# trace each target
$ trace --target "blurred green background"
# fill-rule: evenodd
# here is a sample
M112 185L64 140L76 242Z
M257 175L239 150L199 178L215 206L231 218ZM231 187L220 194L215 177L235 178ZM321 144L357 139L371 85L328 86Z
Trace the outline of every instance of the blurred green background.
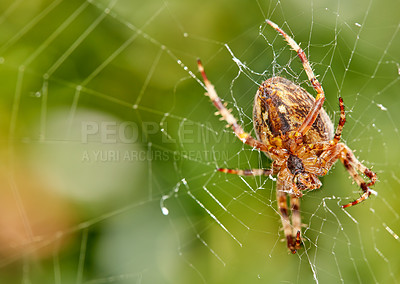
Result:
M399 168L400 76L399 1L205 1L49 0L15 1L5 0L0 3L1 174L0 205L0 283L189 283L340 283L396 283L400 277L399 206L400 172ZM304 226L304 249L294 256L287 251L275 200L275 182L265 177L244 179L215 172L216 167L245 168L269 167L270 162L265 156L242 145L215 115L213 106L205 96L196 68L196 59L201 58L211 81L247 131L252 129L252 102L259 83L272 76L281 75L296 82L314 94L297 56L273 30L265 25L265 19L271 19L292 35L306 52L326 92L325 108L336 124L338 120L338 96L343 96L348 116L343 138L364 164L378 173L379 181L374 188L380 194L345 212L338 206L359 197L358 188L353 184L343 166L338 163L328 176L322 177L323 187L304 196L301 209Z

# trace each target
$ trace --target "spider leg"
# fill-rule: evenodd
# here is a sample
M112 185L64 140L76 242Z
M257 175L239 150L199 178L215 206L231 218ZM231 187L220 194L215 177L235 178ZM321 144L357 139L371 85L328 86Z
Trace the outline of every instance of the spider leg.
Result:
M340 96L339 98L340 116L339 122L334 136L333 143L335 145L340 141L343 128L346 121L346 117L345 112L343 100Z
M208 79L204 70L204 68L200 60L197 61L199 71L203 78L204 83L207 90L206 95L210 98L214 105L218 110L223 119L227 122L229 126L231 126L236 136L244 143L254 148L261 150L261 151L270 153L275 155L279 155L279 152L277 148L271 145L267 145L259 141L254 138L248 133L244 131L242 127L238 124L236 119L225 106L217 94L214 87Z
M322 86L314 74L307 58L304 52L294 40L288 35L277 25L271 21L267 19L267 23L283 36L284 38L291 47L293 49L296 51L302 63L307 76L313 87L317 93L316 99L313 105L302 124L297 131L296 135L298 136L305 135L311 127L318 115L321 108L322 108L325 98L324 92Z
M263 175L268 176L276 173L271 169L245 169L247 170L236 169L218 168L219 173L220 172L238 175L243 176L261 176Z
M372 193L377 194L368 187L374 185L377 179L376 174L366 167L360 162L357 159L349 148L343 144L343 148L342 153L340 157L341 162L342 162L349 173L356 182L361 189L362 189L363 193L359 198L354 201L349 203L342 206L342 208L345 208L356 205L361 202L368 198ZM370 182L365 182L363 178L356 172L358 171L364 173L370 180Z
M296 249L294 245L293 237L292 232L292 228L290 222L288 213L287 198L287 194L284 190L283 182L279 179L277 181L277 189L276 187L277 198L278 210L280 214L284 232L287 241L287 245L290 250L293 254L296 253Z
M300 199L294 195L290 195L290 201L292 214L292 218L293 236L297 236L293 244L296 250L300 249L301 243L301 225L300 204Z
M341 138L342 131L345 123L346 121L345 109L344 108L343 100L340 96L339 98L340 116L340 117L336 131L333 140L326 142L310 144L303 145L309 150L323 150L323 151L327 150L333 146L337 145Z

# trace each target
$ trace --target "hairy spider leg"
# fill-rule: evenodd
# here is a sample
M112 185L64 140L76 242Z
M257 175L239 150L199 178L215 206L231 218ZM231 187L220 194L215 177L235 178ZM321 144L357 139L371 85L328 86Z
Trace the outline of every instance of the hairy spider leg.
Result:
M310 171L317 175L322 176L326 174L333 165L338 159L342 162L348 172L353 179L362 190L363 192L362 196L356 200L348 204L342 206L342 208L346 208L357 204L363 201L368 198L371 193L377 194L372 190L369 187L375 184L377 178L376 174L361 163L357 159L354 155L350 148L349 148L343 143L339 143L330 147L322 153L320 155L318 161L319 165L317 171ZM358 172L362 173L371 180L368 183L358 174Z
M296 250L300 249L301 243L301 225L300 204L300 199L294 195L290 195L290 200L291 208L293 233L292 234L295 239L294 243L294 247Z
M271 169L244 169L246 170L236 169L218 168L219 173L220 172L238 175L243 176L261 176L263 175L268 176L276 173Z
M373 192L369 187L375 184L377 178L376 174L359 162L350 149L346 145L342 144L343 145L343 149L341 153L340 159L343 164L349 173L356 182L361 189L362 189L363 193L359 198L354 201L349 203L342 206L342 208L345 208L356 205L361 202L367 199L371 194ZM362 177L357 173L357 170L365 174L371 181L367 184ZM339 145L342 143L338 144Z
M340 116L339 122L335 133L333 141L333 145L335 145L340 141L343 128L345 124L346 120L345 110L343 100L340 96L339 98Z
M214 105L218 110L223 119L231 126L236 136L244 143L248 145L261 151L270 153L274 155L279 156L279 150L275 147L271 145L267 145L255 139L248 133L244 131L242 127L238 124L236 119L231 113L225 106L217 94L214 87L208 79L204 70L204 68L200 60L197 60L198 68L203 78L204 83L207 90L206 95L210 98Z
M290 223L288 211L287 198L287 194L285 191L283 181L279 180L278 178L276 187L277 200L277 204L279 212L281 217L281 221L283 226L283 230L286 238L287 244L287 246L293 254L296 253L296 249L294 244L292 232L292 227Z
M300 230L298 230L296 235L295 246L296 250L301 248L301 235Z
M345 110L343 100L340 96L339 98L340 116L340 118L335 133L333 140L327 142L321 143L307 144L303 146L310 150L321 150L325 151L333 146L337 145L341 138L342 131L344 127L346 120Z
M318 116L319 112L323 105L325 99L325 95L322 86L318 80L313 72L308 60L304 52L294 40L288 35L277 25L268 19L266 22L273 28L283 36L286 41L297 53L302 63L307 76L313 87L316 90L317 94L315 101L313 105L302 124L296 132L296 136L300 136L305 135L312 125Z

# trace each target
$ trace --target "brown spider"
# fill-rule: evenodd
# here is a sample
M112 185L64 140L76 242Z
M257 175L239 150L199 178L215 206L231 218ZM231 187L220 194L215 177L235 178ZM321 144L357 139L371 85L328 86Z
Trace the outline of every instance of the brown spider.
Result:
M304 52L293 39L274 23L268 20L268 24L281 34L287 42L297 53L310 82L317 93L316 99L304 89L289 80L279 77L274 77L266 80L259 87L255 97L253 112L253 121L257 139L246 133L222 102L206 75L202 63L198 59L198 68L203 78L207 93L213 103L222 117L232 128L236 136L244 143L263 152L273 161L271 169L250 169L244 170L219 168L220 172L246 176L255 176L277 174L277 204L288 246L291 252L295 254L301 245L301 229L300 202L299 198L303 195L302 191L317 189L322 185L317 176L325 176L334 163L339 159L363 192L359 198L352 202L342 206L343 209L357 204L368 198L373 191L369 187L376 183L376 174L359 162L350 149L343 143L339 143L343 127L346 121L343 100L339 96L340 118L335 134L333 130L333 124L325 111L322 107L325 97L322 87L313 72ZM292 222L290 225L287 200L287 194L290 198L291 216ZM371 180L367 183L357 172L362 173Z

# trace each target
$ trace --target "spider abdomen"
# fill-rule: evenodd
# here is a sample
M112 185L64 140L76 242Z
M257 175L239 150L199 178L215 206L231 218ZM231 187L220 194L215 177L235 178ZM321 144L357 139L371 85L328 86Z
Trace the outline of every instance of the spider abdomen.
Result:
M295 131L300 127L313 105L315 100L307 91L289 80L281 77L273 77L263 82L260 86L255 97L253 112L253 119L255 131L259 140L268 144L274 144L274 138L291 131ZM322 108L312 126L303 137L303 142L307 144L332 140L334 134L333 125L325 110Z

